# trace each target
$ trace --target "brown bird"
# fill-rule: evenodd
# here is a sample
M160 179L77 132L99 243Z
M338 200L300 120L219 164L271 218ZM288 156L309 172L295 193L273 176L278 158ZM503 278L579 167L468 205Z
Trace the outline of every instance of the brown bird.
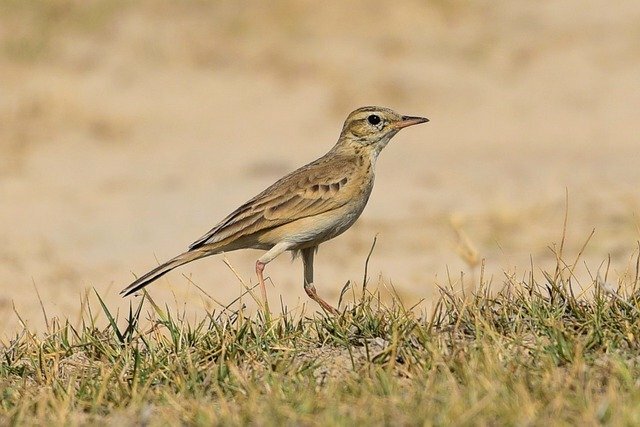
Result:
M319 244L339 235L352 226L362 212L370 196L374 182L376 160L381 151L402 128L426 122L426 118L401 115L389 109L380 107L362 107L348 115L337 143L325 155L285 176L231 213L206 234L189 246L188 250L152 270L136 280L120 293L126 296L136 292L175 268L192 261L215 254L248 248L260 249L268 251L256 261L256 270L265 306L267 301L263 274L264 266L285 251L293 251L294 255L301 253L304 266L304 288L307 294L324 309L332 313L338 312L317 294L313 281L313 260Z

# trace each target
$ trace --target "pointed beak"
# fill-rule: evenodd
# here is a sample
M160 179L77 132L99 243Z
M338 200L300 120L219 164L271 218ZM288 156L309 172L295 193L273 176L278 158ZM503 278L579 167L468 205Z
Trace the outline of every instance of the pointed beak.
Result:
M402 116L401 120L395 123L395 128L397 129L401 129L406 127L415 125L427 122L429 121L429 119L422 117L406 116Z

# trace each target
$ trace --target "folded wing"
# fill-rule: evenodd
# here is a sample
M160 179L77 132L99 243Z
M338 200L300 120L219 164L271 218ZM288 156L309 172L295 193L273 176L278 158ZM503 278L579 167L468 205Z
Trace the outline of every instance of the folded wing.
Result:
M340 208L348 202L353 192L346 189L352 184L352 175L356 167L352 158L344 156L325 156L295 171L278 181L267 189L238 208L202 237L189 246L189 250L199 249L206 245L215 244L228 239L236 239L283 225L302 218L316 215Z

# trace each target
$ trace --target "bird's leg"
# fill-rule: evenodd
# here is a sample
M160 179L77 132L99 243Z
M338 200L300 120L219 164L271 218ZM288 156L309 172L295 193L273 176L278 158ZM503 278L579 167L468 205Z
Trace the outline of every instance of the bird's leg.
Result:
M319 296L313 283L313 266L314 254L317 249L317 246L314 247L302 249L302 256L304 268L304 289L308 296L319 304L326 311L335 315L339 315L339 312Z
M263 276L263 272L266 265L268 263L287 250L293 246L293 243L283 241L278 243L274 246L267 252L261 257L257 260L256 265L256 274L257 274L261 290L263 305L266 313L269 314L267 294Z
M256 262L256 273L258 277L261 292L263 304L264 304L265 310L268 310L268 303L266 291L266 287L264 282L263 273L266 263L264 263L259 260L257 261Z

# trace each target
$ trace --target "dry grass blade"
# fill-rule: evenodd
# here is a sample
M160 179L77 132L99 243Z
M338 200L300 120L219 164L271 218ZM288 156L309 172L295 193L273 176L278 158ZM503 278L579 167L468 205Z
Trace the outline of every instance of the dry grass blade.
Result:
M362 291L363 295L366 293L366 290L368 278L368 267L370 259L371 256L374 250L377 240L377 233L374 237L371 247L365 261L363 279Z

